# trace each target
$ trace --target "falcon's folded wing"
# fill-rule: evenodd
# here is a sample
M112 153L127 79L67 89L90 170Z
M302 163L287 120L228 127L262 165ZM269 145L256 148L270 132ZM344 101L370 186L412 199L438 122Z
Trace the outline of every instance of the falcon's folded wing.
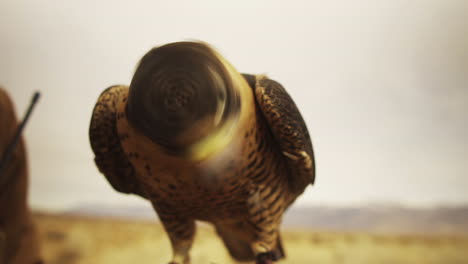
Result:
M104 174L107 179L114 189L123 193L136 194L146 198L146 195L138 181L135 169L127 158L121 146L116 126L116 120L117 104L118 100L122 100L123 96L128 93L128 87L124 86L111 86L102 92L94 108L90 125L89 132L90 141L92 149L95 155L95 162L100 172Z

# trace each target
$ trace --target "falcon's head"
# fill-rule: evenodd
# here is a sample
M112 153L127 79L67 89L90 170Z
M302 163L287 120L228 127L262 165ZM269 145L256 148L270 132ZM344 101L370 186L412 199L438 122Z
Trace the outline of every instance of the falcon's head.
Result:
M151 50L143 57L136 70L130 86L128 103L126 111L129 122L143 134L166 150L169 154L182 156L196 160L202 160L223 149L229 144L234 136L234 132L240 117L242 96L249 89L246 81L223 57L207 44L199 42L177 42L157 47Z

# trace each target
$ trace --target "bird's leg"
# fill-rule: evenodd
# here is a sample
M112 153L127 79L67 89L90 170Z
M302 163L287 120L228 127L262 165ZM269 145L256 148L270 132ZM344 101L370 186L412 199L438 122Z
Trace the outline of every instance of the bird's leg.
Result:
M167 217L161 216L164 214L160 214L160 218L167 233L169 237L172 246L173 252L173 256L172 261L168 264L190 264L190 259L189 252L192 246L195 233L195 221L193 220L184 219Z
M264 199L259 198L258 193L253 195L249 201L250 211L251 215L248 221L252 228L254 238L250 244L256 258L256 264L270 264L278 260L284 256L283 250L279 240L278 226L280 222L279 213L282 209L282 205L275 205L275 207L271 208L265 206L265 201ZM266 200L271 204L270 200L275 198L270 198Z
M279 252L274 248L276 247L275 243L269 242L272 240L269 240L264 237L261 241L257 241L253 243L252 244L252 248L255 254L256 258L256 264L271 264L276 261L280 259ZM276 238L273 238L273 241L276 241Z
M275 221L269 217L265 216L264 217L260 216L260 217L256 216L248 222L252 225L254 231L255 237L254 241L251 243L251 247L256 257L256 264L270 264L280 259L282 253L278 252L278 233Z

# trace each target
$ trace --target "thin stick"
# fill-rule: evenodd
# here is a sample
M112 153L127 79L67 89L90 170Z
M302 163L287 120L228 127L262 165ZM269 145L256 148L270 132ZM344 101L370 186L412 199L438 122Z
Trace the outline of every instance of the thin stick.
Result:
M21 135L28 120L36 103L37 103L40 97L40 93L39 92L35 92L31 100L30 104L24 117L22 121L19 125L15 133L13 138L9 143L3 154L2 158L0 162L0 186L4 186L2 185L8 180L5 175L4 177L3 175L3 171L7 166L8 162L9 162L14 151L21 137Z

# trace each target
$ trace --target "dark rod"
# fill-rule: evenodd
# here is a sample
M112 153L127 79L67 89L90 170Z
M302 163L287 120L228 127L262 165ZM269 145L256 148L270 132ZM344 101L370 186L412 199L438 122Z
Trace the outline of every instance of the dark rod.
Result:
M25 126L31 114L34 107L38 101L40 97L40 93L36 91L33 96L27 111L22 121L19 125L15 133L13 138L9 143L3 154L2 158L0 162L0 186L2 186L7 179L3 176L3 171L6 167L18 143Z

